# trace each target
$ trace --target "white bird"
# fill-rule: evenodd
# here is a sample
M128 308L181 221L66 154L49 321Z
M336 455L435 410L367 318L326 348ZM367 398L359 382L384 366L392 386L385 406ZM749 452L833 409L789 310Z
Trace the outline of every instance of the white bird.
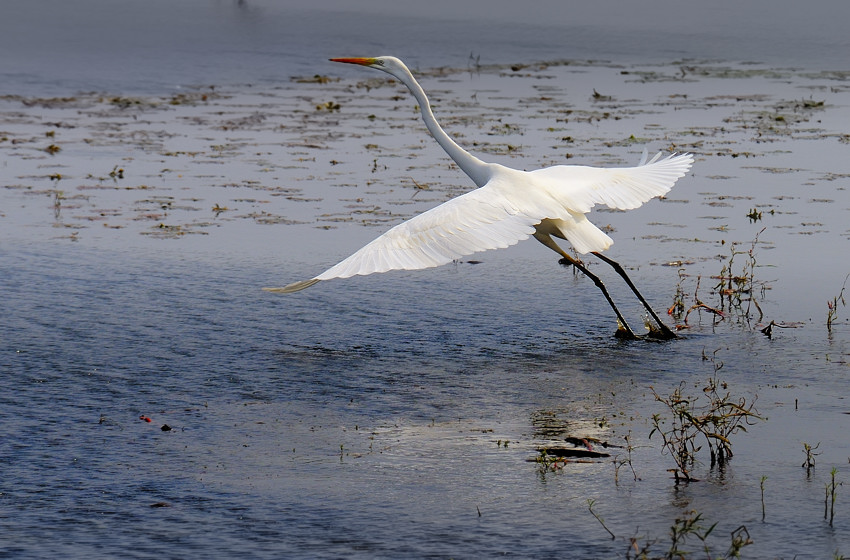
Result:
M455 198L397 225L341 262L310 280L293 283L281 288L263 288L269 292L290 293L304 289L321 281L402 269L413 270L439 266L476 252L507 247L531 236L562 256L561 264L574 266L590 277L601 290L618 317L621 337L636 338L600 280L586 269L581 262L563 251L551 237L565 239L581 254L592 253L613 267L627 283L659 326L660 331L652 328L651 333L664 339L676 336L658 317L634 286L620 265L599 253L611 247L612 239L587 219L586 215L596 203L620 210L634 209L653 198L666 194L677 180L687 173L694 159L690 154L671 155L662 158L660 153L647 162L646 153L637 168L602 168L572 165L558 165L528 172L481 160L464 150L448 136L435 119L425 92L402 61L394 57L382 56L371 58L335 58L330 61L362 65L389 73L408 88L418 103L424 123L434 138L452 159L472 180L478 188Z

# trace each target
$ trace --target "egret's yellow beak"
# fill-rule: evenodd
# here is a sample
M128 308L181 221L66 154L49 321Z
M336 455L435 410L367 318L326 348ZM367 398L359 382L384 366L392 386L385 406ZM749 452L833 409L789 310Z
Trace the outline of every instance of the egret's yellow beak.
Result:
M354 64L366 66L369 66L375 63L375 58L331 58L330 61L344 63Z

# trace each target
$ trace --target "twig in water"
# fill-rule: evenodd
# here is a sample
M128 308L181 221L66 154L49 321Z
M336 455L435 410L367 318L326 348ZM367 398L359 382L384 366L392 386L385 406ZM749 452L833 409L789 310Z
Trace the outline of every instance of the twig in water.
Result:
M775 323L772 319L769 324L760 331L770 339L772 339L772 335L773 327L782 328L797 328L797 324L779 324Z
M765 509L764 490L764 486L765 482L768 478L767 476L763 475L760 480L761 499L762 511L762 521L766 520L765 519Z
M597 513L592 510L594 503L595 505L595 500L587 499L588 508L590 512L597 520L602 526L611 536L612 540L617 539L613 532L606 526L603 520Z

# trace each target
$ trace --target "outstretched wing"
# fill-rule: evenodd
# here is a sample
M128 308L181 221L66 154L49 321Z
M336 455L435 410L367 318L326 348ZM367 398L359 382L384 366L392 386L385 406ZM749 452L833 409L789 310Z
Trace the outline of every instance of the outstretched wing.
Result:
M686 174L693 162L693 156L689 154L674 154L662 159L660 153L647 162L645 155L638 167L622 168L602 168L579 166L556 166L532 171L531 175L543 185L550 195L566 208L574 212L587 213L595 204L603 204L614 209L628 210L636 208L655 197L664 195L670 190L677 180Z
M302 290L320 281L397 270L413 270L439 266L473 253L498 248L505 248L529 237L534 231L534 225L540 222L540 217L522 213L492 187L491 183L448 201L394 227L341 262L313 279L296 283L280 288L265 288L266 291L288 293Z
M631 209L668 192L678 178L683 177L694 160L690 154L674 155L661 159L659 154L648 162L642 161L638 167L609 169L578 166L556 166L527 173L503 168L484 186L447 202L394 227L346 259L313 279L294 283L282 288L264 288L268 291L286 293L302 290L320 281L401 269L412 270L439 266L475 252L507 247L529 237L543 220L560 231L581 252L604 249L611 243L610 239L583 216L597 203L618 209Z

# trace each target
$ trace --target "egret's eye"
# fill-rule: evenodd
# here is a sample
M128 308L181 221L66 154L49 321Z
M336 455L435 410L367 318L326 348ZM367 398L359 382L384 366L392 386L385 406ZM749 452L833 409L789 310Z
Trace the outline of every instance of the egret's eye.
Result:
M374 63L376 65L380 66L384 66L384 60L380 59L376 59Z

